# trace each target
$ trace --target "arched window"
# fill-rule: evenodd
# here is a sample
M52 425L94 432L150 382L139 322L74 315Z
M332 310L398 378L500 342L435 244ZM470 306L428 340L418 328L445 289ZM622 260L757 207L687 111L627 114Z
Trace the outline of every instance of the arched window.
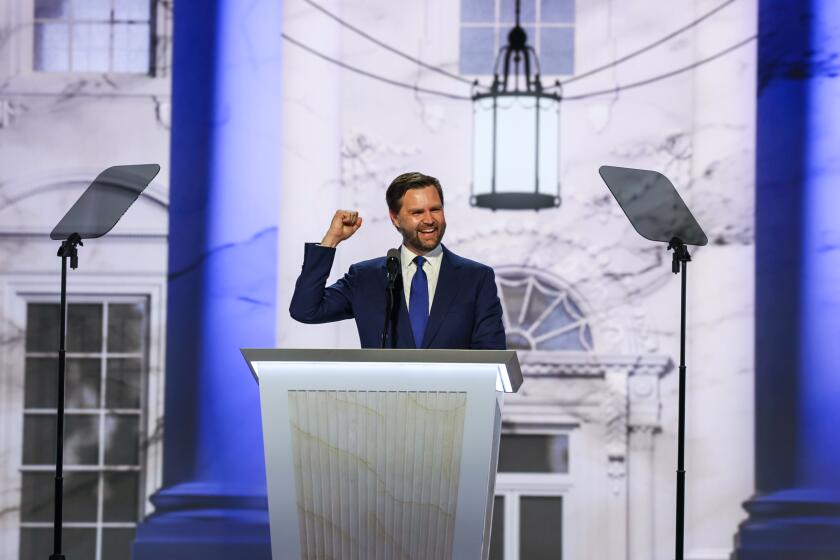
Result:
M509 349L524 350L593 351L593 339L590 325L580 306L559 280L544 272L522 269L497 269L497 282L504 315L504 323L507 335L507 345Z

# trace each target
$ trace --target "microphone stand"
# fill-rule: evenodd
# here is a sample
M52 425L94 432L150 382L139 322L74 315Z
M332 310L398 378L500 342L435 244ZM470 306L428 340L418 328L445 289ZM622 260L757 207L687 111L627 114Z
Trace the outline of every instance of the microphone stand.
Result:
M392 330L391 325L391 319L393 312L395 297L395 286L397 277L399 274L399 262L396 258L389 256L386 262L386 270L387 282L384 323L381 338L381 348L386 348L389 336ZM393 346L393 339L392 342L391 346Z

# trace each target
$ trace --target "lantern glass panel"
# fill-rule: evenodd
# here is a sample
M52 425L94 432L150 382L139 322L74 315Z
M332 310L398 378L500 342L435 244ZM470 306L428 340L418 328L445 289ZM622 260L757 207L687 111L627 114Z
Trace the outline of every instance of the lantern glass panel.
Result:
M559 192L559 124L559 101L549 98L540 98L539 103L540 114L538 155L539 159L539 192L545 194L556 196Z
M496 133L496 192L512 193L535 192L536 182L536 154L537 146L536 115L536 98L532 96L504 96L498 98Z
M474 101L473 106L474 123L473 138L473 195L490 193L492 189L493 151L493 98L482 98Z

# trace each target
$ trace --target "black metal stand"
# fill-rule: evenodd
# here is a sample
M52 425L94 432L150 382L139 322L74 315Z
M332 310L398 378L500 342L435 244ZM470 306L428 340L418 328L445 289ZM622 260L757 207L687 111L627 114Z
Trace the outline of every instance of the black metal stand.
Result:
M389 338L393 339L393 312L395 300L395 293L397 272L388 270L388 282L386 292L385 312L383 329L381 336L381 348L388 348ZM391 340L391 346L393 346L393 340Z
M391 325L391 318L393 311L393 306L395 297L394 294L394 285L389 283L386 293L385 312L384 323L381 338L381 348L388 348L388 340L392 330L390 327Z
M57 254L62 260L60 307L59 345L58 364L57 406L56 459L55 475L53 553L49 560L64 560L65 556L62 553L63 489L63 450L64 428L66 351L65 347L67 306L66 297L67 269L67 259L70 258L70 268L74 269L78 268L78 255L77 246L83 245L80 235L74 232L61 245Z
M401 275L400 268L400 254L399 249L391 249L387 252L386 261L386 279L387 283L386 292L385 311L383 329L381 335L381 348L387 348L388 344L389 334L391 339L391 347L394 347L393 334L393 313L395 301L395 291L397 278Z
M676 497L677 501L676 510L676 527L675 560L684 560L684 522L685 500L685 458L684 454L685 442L685 402L686 368L685 357L686 335L686 299L687 277L687 262L692 261L686 245L679 238L675 237L669 242L668 249L673 250L672 263L672 273L677 274L681 273L681 303L679 385L678 424L678 443L677 480Z

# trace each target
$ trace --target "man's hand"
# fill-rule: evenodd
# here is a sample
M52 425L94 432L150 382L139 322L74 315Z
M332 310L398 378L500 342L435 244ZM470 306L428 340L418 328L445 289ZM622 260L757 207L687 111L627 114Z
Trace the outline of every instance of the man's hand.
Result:
M362 225L362 220L357 211L353 211L337 210L333 217L330 226L321 243L322 246L331 247L336 247L340 242L345 240L352 236Z

